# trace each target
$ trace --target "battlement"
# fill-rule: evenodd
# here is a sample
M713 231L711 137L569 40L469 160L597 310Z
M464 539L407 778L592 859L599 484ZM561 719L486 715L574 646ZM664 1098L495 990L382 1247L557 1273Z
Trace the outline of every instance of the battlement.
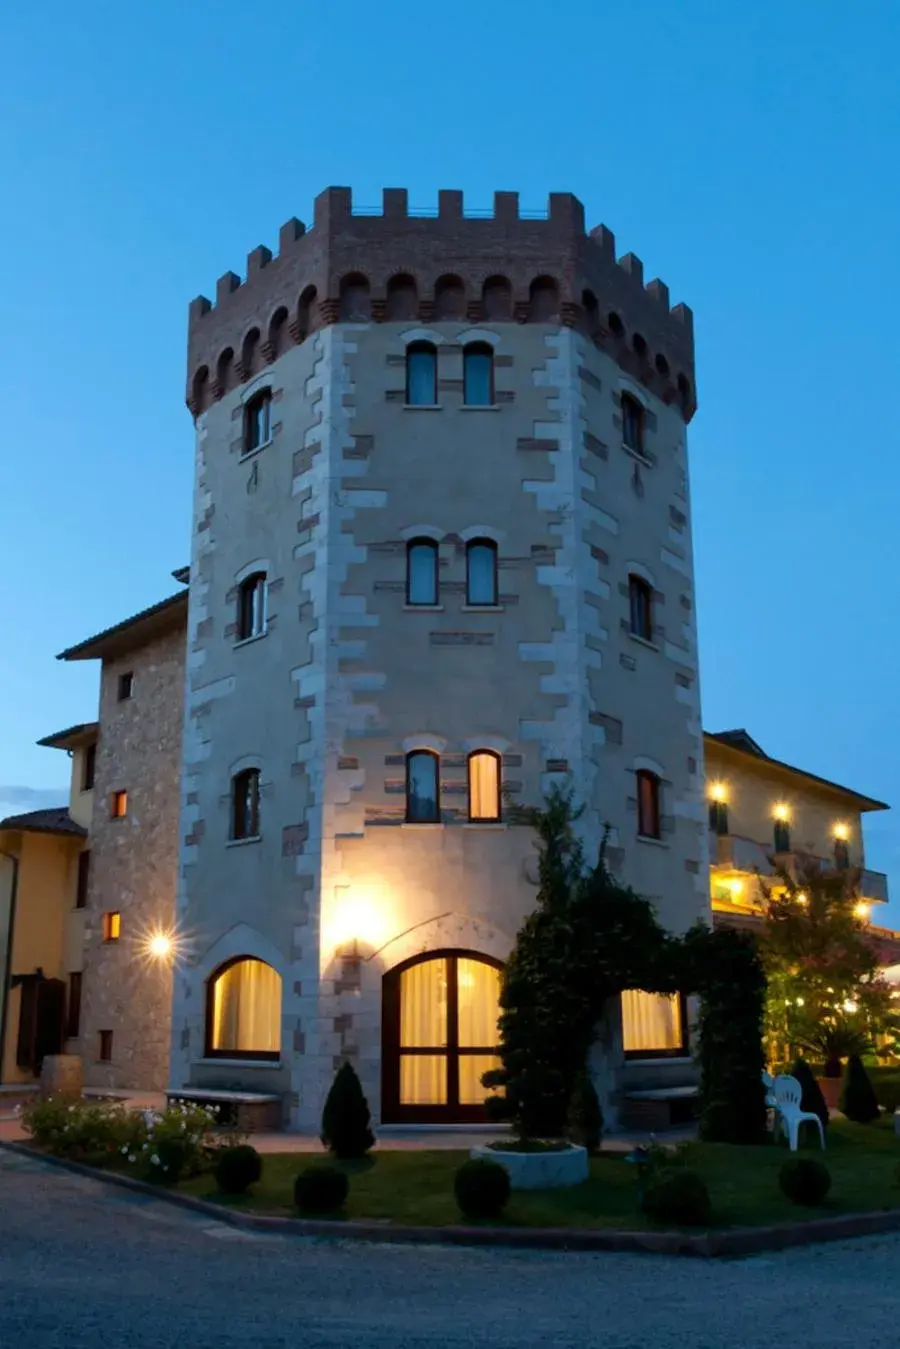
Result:
M642 261L630 252L617 259L614 235L603 224L586 233L583 204L571 193L550 193L546 211L520 211L518 192L495 192L493 211L466 211L462 191L440 190L436 209L410 209L406 189L384 188L382 210L353 208L351 189L331 186L315 198L312 228L292 217L280 229L277 255L261 244L247 255L245 280L229 270L217 282L215 303L200 295L189 306L187 402L194 415L319 328L334 322L439 321L561 323L581 330L667 402L679 404L687 421L695 410L692 313L683 303L670 308L668 287L658 278L644 284Z

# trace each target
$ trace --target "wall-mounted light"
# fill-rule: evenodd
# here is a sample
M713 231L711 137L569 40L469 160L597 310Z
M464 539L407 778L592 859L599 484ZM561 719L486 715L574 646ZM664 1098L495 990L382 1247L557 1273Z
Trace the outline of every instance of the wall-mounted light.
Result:
M805 907L808 903L808 898L804 892L798 892L795 896L796 903L802 907Z
M870 915L870 905L864 901L860 900L854 906L854 916L861 921L867 921Z
M840 842L848 841L850 832L849 827L845 822L836 822L833 826L833 835L834 839Z
M726 784L719 780L715 780L709 786L709 799L714 802L723 804L727 803L728 795Z
M158 928L147 931L144 935L141 942L142 953L147 961L163 964L172 963L178 954L180 943L175 931Z
M790 819L790 808L785 802L777 802L773 808L773 816L775 820L786 824Z

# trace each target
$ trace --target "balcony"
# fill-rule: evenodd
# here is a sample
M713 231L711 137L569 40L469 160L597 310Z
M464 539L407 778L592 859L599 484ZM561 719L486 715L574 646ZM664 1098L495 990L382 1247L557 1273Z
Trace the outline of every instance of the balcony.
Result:
M860 876L860 894L862 899L872 903L888 903L888 882L886 874L866 869L863 869Z
M799 852L793 852L775 855L773 850L751 839L735 835L710 835L710 862L714 869L745 873L759 872L762 876L772 876L775 871L773 860L796 879L805 867L811 863L825 870L833 868L833 860ZM888 883L886 874L863 868L860 873L859 888L860 898L870 903L886 903L888 899Z

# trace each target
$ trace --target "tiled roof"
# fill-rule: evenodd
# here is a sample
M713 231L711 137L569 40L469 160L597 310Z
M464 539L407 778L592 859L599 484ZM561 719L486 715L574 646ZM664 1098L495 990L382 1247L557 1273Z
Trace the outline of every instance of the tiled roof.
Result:
M187 588L175 594L105 630L59 653L56 659L81 660L113 657L124 653L180 625L186 625L188 594Z
M41 809L0 819L0 830L17 830L25 832L31 832L57 834L83 838L87 836L87 831L73 820L65 806Z
M37 742L38 746L67 749L84 740L88 740L97 734L99 727L97 722L78 724L43 738Z

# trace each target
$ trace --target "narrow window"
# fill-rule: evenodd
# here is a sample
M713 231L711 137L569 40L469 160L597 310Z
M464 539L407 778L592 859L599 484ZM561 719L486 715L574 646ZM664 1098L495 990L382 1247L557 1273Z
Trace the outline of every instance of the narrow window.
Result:
M95 778L96 756L96 743L91 743L85 749L83 762L82 785L82 790L87 791L93 789Z
M487 343L475 343L465 346L463 354L464 384L464 403L469 406L491 406L494 401L493 376L493 350Z
M120 940L121 930L121 913L115 911L104 913L102 917L102 938L104 942L111 942Z
M271 438L271 390L265 389L246 402L244 413L244 454L249 453L267 444Z
M498 601L497 592L497 548L495 542L482 539L469 542L466 550L467 574L467 604L481 606L496 606Z
M492 751L477 751L470 754L468 760L468 783L469 817L470 821L499 821L501 813L500 780L500 756Z
M835 838L834 843L834 854L835 866L839 869L844 870L848 869L850 864L849 855L849 845L847 839Z
M406 362L406 401L408 405L433 406L437 404L437 350L430 342L416 342L407 347Z
M638 835L649 838L659 838L661 833L660 824L660 780L655 774L646 770L640 770L636 772L638 807Z
M76 897L75 908L84 909L87 903L90 863L90 850L86 849L79 854L77 864Z
M239 642L263 635L266 629L266 598L267 594L266 573L259 572L248 577L239 585L238 598L237 632Z
M111 799L111 806L110 810L111 818L116 819L124 818L127 814L127 791L120 790L113 793Z
M786 819L775 819L773 829L773 839L774 851L777 853L786 853L791 850L790 827L790 822Z
M429 751L417 751L407 755L406 764L406 820L411 823L440 823L439 792L439 763L437 755Z
M632 634L650 642L653 637L652 606L652 589L644 579L635 575L630 575L628 583L630 618L630 630Z
M258 769L247 769L235 775L232 785L232 839L253 839L259 836L260 821L259 798L260 788L259 784L260 776Z
M134 679L133 672L127 672L119 675L118 686L118 701L123 701L131 699L133 691L133 683Z
M113 1034L112 1030L100 1030L99 1035L100 1046L99 1051L99 1059L103 1062L109 1062L112 1060L113 1042Z
M78 1038L80 1031L82 972L70 972L69 977L68 1000L66 1022L66 1038Z
M717 835L724 836L729 833L728 818L728 807L725 801L712 800L709 804L709 829Z
M438 546L433 540L425 539L411 540L407 547L407 573L406 592L407 604L435 606L438 601Z
M644 446L644 407L637 399L624 392L621 398L623 442L628 448L643 454Z

